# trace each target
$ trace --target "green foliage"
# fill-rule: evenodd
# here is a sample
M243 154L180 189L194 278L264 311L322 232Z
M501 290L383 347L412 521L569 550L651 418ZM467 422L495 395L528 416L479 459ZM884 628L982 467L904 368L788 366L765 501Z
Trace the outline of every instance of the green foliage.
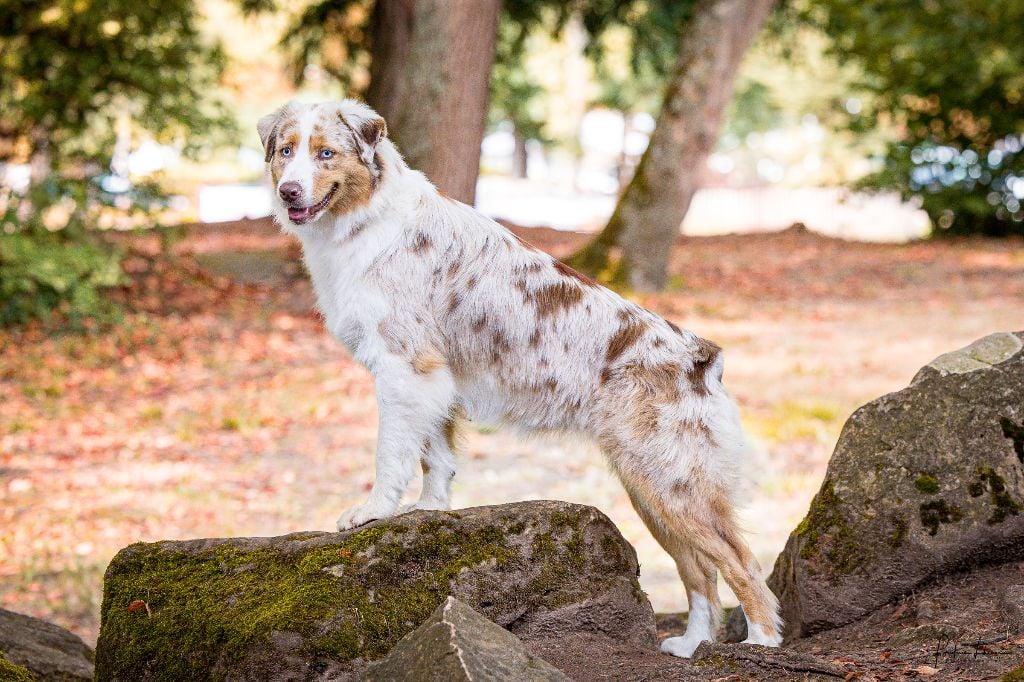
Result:
M305 80L306 65L316 64L352 94L361 94L370 60L370 25L374 0L323 0L309 4L291 21L278 44L284 52L292 80L298 85ZM271 5L261 6L268 0L241 0L244 10L274 9Z
M33 187L27 196L8 195L6 211L0 217L0 327L21 324L33 319L41 319L60 311L71 324L76 325L86 318L108 320L117 313L115 307L103 297L103 290L123 283L124 277L120 264L121 256L116 249L98 240L89 231L104 205L89 197L89 184L58 182L51 180Z
M102 291L121 282L120 256L114 248L96 237L93 231L101 217L148 210L152 187L119 197L117 206L89 180L107 167L117 136L141 129L158 142L174 145L187 155L195 157L233 132L232 120L223 104L210 94L218 84L227 61L219 46L208 42L199 32L196 0L0 0L0 161L29 162L32 172L28 192L0 194L0 325L19 324L61 310L73 324L85 317L108 317L114 308L103 299Z
M825 31L832 39L832 53L843 62L853 61L864 71L862 86L873 94L871 105L848 119L848 126L855 131L871 129L880 124L894 125L900 137L889 145L881 171L865 180L863 186L898 190L905 198L919 197L940 233L1001 235L1024 234L1024 153L1024 4L1018 0L930 0L918 3L897 3L890 0L825 0L814 3L790 3L790 12Z
M491 73L489 119L492 124L505 120L511 121L517 133L527 139L548 141L543 131L544 119L540 106L539 98L543 89L531 80L522 62L525 34L521 31L522 25L516 23L505 13L500 22L495 51L495 62Z
M17 152L18 142L29 147L27 157L45 152L57 163L63 158L106 157L113 142L116 116L126 115L160 141L177 143L185 153L195 154L203 150L215 132L230 130L229 119L223 105L210 95L225 67L225 56L218 46L208 44L200 34L194 0L0 0L0 109L3 113L1 136L16 143L4 157Z

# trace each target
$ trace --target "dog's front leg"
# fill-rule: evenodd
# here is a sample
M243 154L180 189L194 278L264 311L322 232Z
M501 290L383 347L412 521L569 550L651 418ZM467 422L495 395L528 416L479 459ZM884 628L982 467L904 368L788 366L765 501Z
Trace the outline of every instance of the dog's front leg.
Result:
M443 432L451 418L455 395L454 380L446 367L437 367L428 372L403 362L395 362L377 371L376 377L379 417L379 429L376 456L376 472L374 484L366 502L343 513L337 521L338 530L344 530L394 515L419 463L425 446Z

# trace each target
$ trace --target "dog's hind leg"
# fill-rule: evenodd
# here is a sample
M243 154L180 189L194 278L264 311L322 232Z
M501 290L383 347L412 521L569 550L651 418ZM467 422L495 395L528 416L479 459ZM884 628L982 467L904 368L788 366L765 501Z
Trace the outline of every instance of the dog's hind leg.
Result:
M778 646L781 642L777 600L761 577L761 568L736 528L732 506L727 493L714 484L680 481L664 492L662 488L632 481L626 484L649 510L653 523L666 538L662 543L674 556L682 574L690 568L677 557L683 556L683 548L689 548L697 559L695 565L702 565L701 556L718 568L743 607L748 623L748 638L745 643ZM683 637L666 640L662 650L681 656L692 654L696 632L691 637L689 629ZM691 602L691 612L695 603L703 609L703 602L698 599ZM699 623L706 622L702 615Z
M721 609L717 586L717 569L707 557L669 531L660 521L658 516L646 507L643 495L634 493L627 487L634 507L653 535L674 560L686 591L689 608L686 633L682 636L668 638L662 644L662 651L681 657L690 657L702 641L714 641L720 623Z

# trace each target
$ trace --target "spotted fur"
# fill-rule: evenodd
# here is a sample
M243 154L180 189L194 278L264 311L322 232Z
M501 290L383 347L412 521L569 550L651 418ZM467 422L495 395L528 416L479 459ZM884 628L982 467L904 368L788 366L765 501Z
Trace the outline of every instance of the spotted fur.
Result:
M719 347L631 303L523 241L469 207L442 195L419 173L409 168L386 137L385 122L364 104L348 100L338 103L286 106L261 120L258 126L275 190L301 187L301 197L280 197L274 206L277 222L300 241L326 326L375 377L380 409L376 480L366 502L342 514L337 525L342 530L393 515L417 468L423 470L423 492L413 508L447 509L459 420L513 424L521 429L576 432L595 438L624 484L640 516L677 563L692 607L686 634L665 640L664 651L687 657L703 639L713 639L718 616L717 571L721 571L744 605L751 643L779 644L778 609L733 521L732 495L745 446L736 408L722 386L722 356ZM288 210L317 212L297 225Z

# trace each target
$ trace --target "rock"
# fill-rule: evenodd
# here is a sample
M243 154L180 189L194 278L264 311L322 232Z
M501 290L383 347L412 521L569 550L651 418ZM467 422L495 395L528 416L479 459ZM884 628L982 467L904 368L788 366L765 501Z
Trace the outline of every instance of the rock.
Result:
M93 651L76 635L54 624L35 618L0 608L0 654L6 655L6 664L0 659L0 673L8 673L12 675L11 679L18 679L11 670L21 667L29 671L40 682L56 681L67 682L92 680L94 675L93 662ZM8 679L1 674L0 679Z
M941 623L931 623L913 627L906 628L893 635L889 640L889 645L895 648L905 647L909 644L914 644L932 642L953 642L959 639L964 633L963 629L952 625Z
M509 680L568 682L569 678L546 662L531 655L516 637L453 597L448 597L423 624L400 640L388 656L368 669L363 675L362 680L385 682L397 681L412 682L502 681Z
M696 649L692 658L693 665L699 669L712 667L725 668L736 673L743 672L756 675L755 679L800 679L804 680L845 679L846 673L834 666L819 660L807 654L783 648L776 648L754 645L743 645L703 642ZM735 675L736 679L746 679L746 676Z
M465 509L457 512L414 512L342 533L302 533L274 538L213 539L133 545L120 551L106 570L96 675L103 680L258 679L295 680L352 679L371 661L380 659L406 634L418 627L450 594L522 639L573 630L589 631L654 650L656 643L653 612L638 584L636 554L608 518L592 507L547 501Z
M767 582L780 598L788 640L846 624L946 573L992 562L1011 561L1024 556L1024 332L990 335L961 350L941 356L918 372L909 388L882 397L856 410L844 427L821 488L813 500L807 516L792 533Z
M1015 634L1024 633L1024 585L1009 585L999 593L998 604L1002 618L1010 632Z

